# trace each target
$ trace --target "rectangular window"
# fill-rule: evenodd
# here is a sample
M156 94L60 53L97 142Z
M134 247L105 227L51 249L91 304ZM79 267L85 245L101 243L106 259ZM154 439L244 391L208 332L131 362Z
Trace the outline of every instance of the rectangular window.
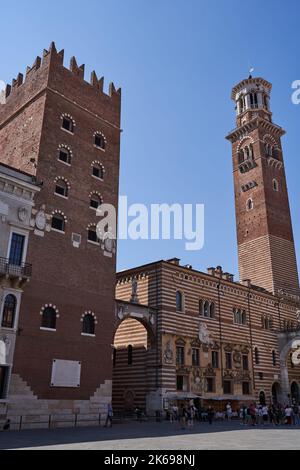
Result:
M225 394L229 395L232 394L232 381L228 380L224 380L223 387L224 391L224 395Z
M184 392L188 391L188 377L179 375L177 377L177 391L184 391Z
M232 369L232 353L226 353L225 357L226 359L226 369Z
M192 351L192 365L195 366L199 366L200 364L200 352L198 348L193 348Z
M212 351L212 367L215 369L219 368L219 353L216 351Z
M249 364L248 355L243 355L243 370L249 370Z
M243 395L250 395L250 383L248 382L243 382L242 387Z
M207 385L206 389L207 393L214 393L215 391L215 379L213 378L206 378L206 385Z
M0 399L5 399L6 397L7 384L8 378L9 368L4 366L0 366Z
M63 218L62 217L54 216L52 218L52 228L59 231L64 232L65 228L65 223Z
M9 259L9 263L14 265L17 266L21 266L23 259L23 253L25 241L25 236L13 232L11 241Z
M178 346L176 349L176 357L177 365L182 366L184 366L185 362L185 351L184 347Z
M101 179L101 171L99 167L94 166L92 170L93 177L94 175L97 178Z

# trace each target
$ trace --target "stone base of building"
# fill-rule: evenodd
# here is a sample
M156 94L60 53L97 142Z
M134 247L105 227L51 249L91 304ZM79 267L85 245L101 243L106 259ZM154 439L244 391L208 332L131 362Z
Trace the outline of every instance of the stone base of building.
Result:
M93 396L88 400L46 400L38 399L23 379L18 374L13 374L11 381L9 398L5 408L6 413L1 413L0 420L0 427L6 419L11 419L11 430L28 429L42 429L62 427L87 426L96 426L105 423L107 412L107 405L112 401L112 380L107 381L99 387Z

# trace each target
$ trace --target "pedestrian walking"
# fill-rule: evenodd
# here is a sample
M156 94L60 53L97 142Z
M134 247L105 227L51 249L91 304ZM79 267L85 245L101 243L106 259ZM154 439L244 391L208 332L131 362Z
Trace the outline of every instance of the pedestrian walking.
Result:
M285 409L285 413L286 423L288 425L292 425L292 418L293 410L291 406L289 405L287 405Z
M269 410L267 405L264 405L262 408L262 413L263 425L266 426L264 425L268 424L269 416Z
M112 427L113 421L113 410L112 405L110 402L107 406L107 413L106 422L104 427Z

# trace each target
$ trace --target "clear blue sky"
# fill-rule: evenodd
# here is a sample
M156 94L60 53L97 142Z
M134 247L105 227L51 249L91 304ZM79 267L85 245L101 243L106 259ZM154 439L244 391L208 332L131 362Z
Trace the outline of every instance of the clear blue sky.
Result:
M229 272L237 273L236 239L232 176L231 147L224 137L234 126L234 106L230 99L231 87L247 76L250 65L255 67L255 75L263 76L273 83L272 107L275 121L289 132L283 141L286 168L298 255L300 261L300 187L299 183L300 107L291 104L291 82L300 78L300 65L297 49L300 39L300 2L296 0L281 1L273 0L253 1L220 0L89 0L85 2L74 0L44 2L32 0L1 3L0 79L7 82L33 62L34 57L55 40L58 48L65 48L67 64L73 53L87 68L87 77L93 68L109 82L113 80L123 91L121 174L120 194L128 196L130 203L204 203L206 210L205 248L199 252L186 252L182 242L154 241L123 241L119 243L118 268L122 269L164 258L177 257L199 269L221 264Z

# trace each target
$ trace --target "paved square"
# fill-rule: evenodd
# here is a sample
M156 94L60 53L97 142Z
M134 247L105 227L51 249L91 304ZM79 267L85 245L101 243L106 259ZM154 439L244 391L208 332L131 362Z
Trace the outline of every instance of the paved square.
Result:
M280 450L300 450L300 427L257 427L251 428L243 426L236 422L226 423L218 422L210 426L205 423L196 423L193 429L183 430L167 422L157 423L149 422L143 423L133 422L131 423L114 425L113 429L95 428L41 430L26 431L18 432L0 433L0 449L73 450L200 450L232 449L237 450L255 449Z

